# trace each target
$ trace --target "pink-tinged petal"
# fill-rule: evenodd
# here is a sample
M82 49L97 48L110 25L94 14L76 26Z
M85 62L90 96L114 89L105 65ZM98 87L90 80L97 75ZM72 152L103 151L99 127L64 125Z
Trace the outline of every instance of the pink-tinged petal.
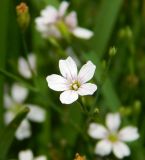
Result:
M66 17L65 20L66 25L68 26L70 30L72 30L77 27L77 22L78 24L77 19L77 15L75 11L70 12Z
M21 75L25 78L29 78L28 79L32 77L31 71L29 67L28 62L22 57L21 56L18 60L18 70Z
M113 152L115 156L119 159L121 159L125 157L130 155L130 150L128 146L124 143L120 142L117 142L113 144Z
M48 29L48 27L45 23L45 21L43 17L37 17L35 20L36 25L36 29L40 32L42 33L46 33Z
M119 127L121 122L119 113L109 113L108 115L107 113L106 120L106 124L109 130L113 132L114 132L115 130L116 132Z
M36 67L36 58L35 54L32 53L28 55L28 61L32 71L35 71Z
M68 8L69 4L67 1L62 1L59 8L58 15L59 17L63 17L65 14Z
M91 123L88 130L88 134L93 138L95 139L99 139L106 138L108 134L108 133L107 129L103 126L99 124L95 123Z
M119 138L120 140L128 142L133 141L139 138L139 136L138 129L135 127L130 126L122 128L119 132Z
M10 108L13 104L14 103L11 97L6 93L4 95L4 106L6 109Z
M33 154L31 150L26 150L19 152L19 156L18 154L19 160L33 160Z
M74 60L70 57L69 57L65 60L60 60L59 63L59 68L62 75L67 79L73 81L77 80L77 66Z
M82 39L89 39L93 36L93 32L87 29L81 28L82 27L78 27L76 28L72 31L72 32L74 36Z
M78 77L79 82L82 84L90 80L90 78L91 80L94 75L96 67L91 61L88 61L85 65L84 64L79 72Z
M45 156L40 156L38 157L37 157L33 160L47 160L47 157Z
M16 132L16 135L15 135L18 140L22 140L30 137L31 135L31 128L29 122L27 120L23 120L18 128Z
M99 141L95 148L95 153L101 156L109 155L111 152L112 148L112 144L107 140L103 140Z
M97 86L95 84L89 83L84 83L86 84L82 84L77 92L78 92L78 94L82 96L89 95L93 95L96 90L97 90Z
M28 119L34 122L39 122L37 123L42 122L44 121L46 117L46 113L45 110L40 107L41 106L31 104L27 104L27 106L30 110L30 111L27 116Z
M63 91L65 92L61 93L60 98L61 103L64 104L70 104L74 102L78 99L78 93L77 92L72 90L67 90L69 91Z
M66 79L59 75L53 74L49 76L48 75L46 79L48 84L48 87L52 89L52 90L59 91L64 91L69 89L68 81Z
M14 84L13 85L11 90L11 94L13 99L16 103L23 103L26 98L27 98L28 94L28 89L16 83Z
M5 124L9 124L13 119L15 116L15 114L14 113L10 111L6 111L6 113L4 115L4 120Z
M52 6L48 6L48 7L41 11L41 15L44 19L44 23L47 24L55 23L57 19L58 15L58 13L57 9Z

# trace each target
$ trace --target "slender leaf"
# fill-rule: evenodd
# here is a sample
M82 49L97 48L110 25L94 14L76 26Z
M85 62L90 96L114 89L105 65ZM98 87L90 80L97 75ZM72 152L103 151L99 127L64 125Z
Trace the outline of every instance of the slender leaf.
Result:
M8 26L7 24L8 20L9 16L8 18L9 4L9 0L4 0L0 2L1 9L0 10L0 19L1 23L0 28L0 36L1 34L0 39L0 68L4 68L5 66L5 59L6 55L7 41L6 43L7 38L8 30L7 32ZM3 111L3 85L4 79L1 75L0 77L0 107L1 105L0 110L0 130L2 130L4 125L3 124L3 115L2 117ZM5 18L4 16L5 14Z
M3 131L0 136L1 140L0 147L0 160L6 160L7 155L10 147L13 141L15 134L16 131L18 127L22 121L26 116L29 111L29 109L25 107L21 109L14 119Z
M117 19L118 13L120 11L123 1L124 0L112 0L111 2L109 1L103 0L102 7L101 9L100 7L100 12L98 16L97 16L95 29L95 35L92 42L92 46L95 50L99 56L101 56L103 55L109 39L112 33L115 23Z
M32 91L35 92L37 92L37 89L31 85L29 84L19 77L9 72L2 69L0 69L0 74L1 74L12 79L21 83L26 87Z
M85 58L91 60L95 63L96 67L95 78L97 81L102 83L101 90L102 93L105 99L105 104L113 111L114 111L119 107L121 106L121 103L119 99L112 83L108 75L107 76L103 81L102 78L102 77L104 73L102 72L104 72L101 66L101 64L100 60L98 56L99 55L95 55L95 57L93 53L91 54L89 54L85 55ZM96 58L97 56L98 58ZM104 82L101 82L102 81Z

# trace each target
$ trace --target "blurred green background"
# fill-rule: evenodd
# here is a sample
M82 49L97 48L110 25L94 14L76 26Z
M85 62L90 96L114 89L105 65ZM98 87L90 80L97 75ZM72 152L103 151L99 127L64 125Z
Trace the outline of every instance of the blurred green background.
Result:
M37 76L31 80L26 80L20 77L17 68L17 61L20 56L25 56L25 47L23 43L23 39L20 28L17 22L16 7L21 1L15 0L2 0L0 4L0 74L0 132L2 144L6 145L6 147L0 146L0 155L3 155L4 150L9 144L8 136L4 139L2 133L5 127L3 120L3 116L5 111L3 105L4 87L5 83L11 84L16 81L29 86L30 94L27 101L41 105L47 111L47 117L44 123L39 125L32 123L33 136L25 141L18 141L12 137L13 142L10 147L6 155L8 159L17 159L18 152L27 148L31 148L36 155L45 154L51 160L72 160L77 152L86 156L88 160L116 160L113 155L104 158L98 157L93 153L94 146L96 142L87 135L87 130L90 120L87 116L83 114L77 102L69 106L63 105L59 102L59 93L49 90L45 79L47 75L54 73L58 73L58 62L60 58L67 58L62 52L71 47L83 65L88 60L92 60L96 65L96 70L94 80L98 87L97 93L92 97L85 97L84 102L87 106L97 108L99 111L94 114L93 120L102 123L107 112L121 112L124 125L131 124L138 127L140 135L140 139L130 145L132 153L130 157L124 158L126 160L145 160L145 108L144 110L145 102L145 32L145 0L70 0L70 5L69 10L74 10L77 12L79 25L94 31L94 35L92 39L86 41L72 38L69 44L63 41L60 44L61 48L57 48L47 41L43 39L35 28L34 19L40 15L40 11L47 5L53 5L58 6L61 1L55 0L33 0L23 1L29 6L29 10L31 18L29 26L24 35L28 49L28 53L35 53L37 58ZM109 54L109 49L114 45L118 52L113 56Z

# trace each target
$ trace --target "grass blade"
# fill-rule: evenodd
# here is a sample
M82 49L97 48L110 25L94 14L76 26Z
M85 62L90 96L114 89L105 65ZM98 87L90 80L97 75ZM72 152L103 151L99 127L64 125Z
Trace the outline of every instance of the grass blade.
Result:
M6 160L6 157L8 153L10 147L14 138L15 134L16 131L18 127L22 121L26 116L29 111L29 109L25 107L21 109L14 119L3 131L0 136L1 140L0 147L0 160Z

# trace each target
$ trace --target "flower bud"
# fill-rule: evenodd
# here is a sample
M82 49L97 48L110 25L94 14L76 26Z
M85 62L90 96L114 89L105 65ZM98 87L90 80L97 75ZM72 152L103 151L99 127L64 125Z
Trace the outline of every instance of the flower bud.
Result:
M132 109L129 107L121 106L123 107L120 107L119 111L122 116L128 116L132 114Z
M132 74L131 74L127 76L126 79L127 83L130 88L136 87L139 83L139 79L136 75Z
M120 38L124 38L131 39L133 37L133 33L130 27L128 26L124 27L126 28L121 28L119 32L119 36Z
M28 5L27 7L26 3L22 2L20 4L16 6L17 18L18 23L21 28L23 31L28 27L30 19L29 10Z
M142 107L141 101L137 100L134 102L134 106L132 107L134 107L134 111L135 113L139 113L141 110L141 105Z
M114 56L117 52L117 48L116 50L115 46L111 47L110 47L109 51L109 55L112 56Z
M76 152L75 159L73 160L86 160L85 156L81 156L77 153Z

